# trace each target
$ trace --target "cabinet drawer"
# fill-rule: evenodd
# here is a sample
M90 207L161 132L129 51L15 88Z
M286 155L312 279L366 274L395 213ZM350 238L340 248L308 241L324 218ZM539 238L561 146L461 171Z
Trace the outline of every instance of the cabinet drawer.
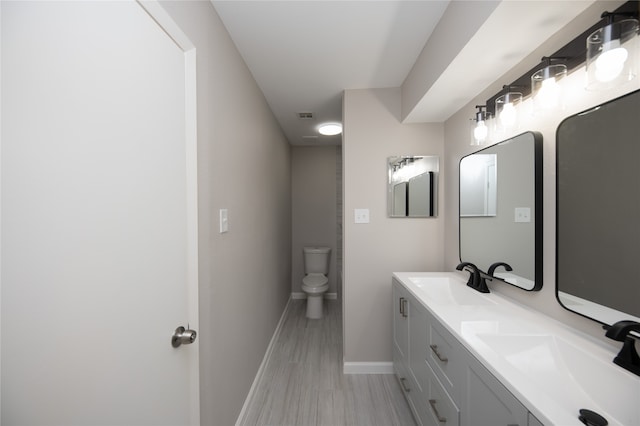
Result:
M459 426L460 418L460 413L459 409L447 392L429 365L427 365L427 372L429 377L428 386L424 393L424 400L422 402L424 414L428 420L423 422L425 424L432 424L438 426Z
M401 388L404 394L406 394L410 392L413 385L405 366L401 363L394 362L394 372L397 378Z
M423 398L422 393L411 376L403 363L394 363L394 371L399 384L412 413L414 417L418 422L418 426L425 426L422 421L423 412L419 404Z
M453 340L447 331L442 328L439 324L432 322L429 327L429 340L427 361L447 392L451 395L456 402L459 403L459 395L461 394L460 383L463 378L460 373L463 368L463 348Z

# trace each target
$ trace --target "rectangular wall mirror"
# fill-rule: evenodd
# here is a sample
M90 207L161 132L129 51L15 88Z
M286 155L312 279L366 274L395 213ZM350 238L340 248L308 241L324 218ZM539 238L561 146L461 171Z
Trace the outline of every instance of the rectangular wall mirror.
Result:
M484 272L495 262L505 262L511 267L512 272L501 268L494 273L497 278L525 290L539 290L542 286L542 134L535 132L527 132L463 157L460 162L459 174L460 206L459 224L460 236L460 260L473 263Z
M396 218L401 217L437 217L437 209L439 161L438 156L392 156L387 159L388 183L388 216Z
M640 199L638 169L640 154L640 91L636 91L568 118L559 125L556 136L557 162L557 231L556 269L557 297L562 307L607 325L622 320L634 320L640 322Z

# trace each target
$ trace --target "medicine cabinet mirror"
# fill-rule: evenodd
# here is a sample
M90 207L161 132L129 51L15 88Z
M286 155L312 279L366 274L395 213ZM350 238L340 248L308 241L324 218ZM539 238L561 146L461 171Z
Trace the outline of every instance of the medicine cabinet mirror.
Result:
M565 119L558 127L556 136L557 162L557 188L556 293L560 304L568 310L609 325L621 320L640 320L640 199L638 167L640 156L640 91L636 91Z
M538 290L542 287L542 134L535 132L527 132L461 158L459 170L459 203L460 259L474 264L486 273L492 263L504 262L511 266L512 272L500 267L494 274L500 280L529 291Z
M437 217L437 212L439 157L435 156L393 156L387 158L388 180L388 217Z

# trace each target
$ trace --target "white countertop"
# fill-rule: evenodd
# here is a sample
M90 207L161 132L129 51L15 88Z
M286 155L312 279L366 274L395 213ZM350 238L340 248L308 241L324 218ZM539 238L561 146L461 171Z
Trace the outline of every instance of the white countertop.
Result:
M640 378L612 363L617 352L618 342L608 346L587 335L537 311L533 311L497 293L482 294L466 286L467 273L447 272L398 272L393 274L490 372L499 379L522 404L545 425L583 425L578 419L579 410L583 408L594 411L606 418L610 425L640 425Z

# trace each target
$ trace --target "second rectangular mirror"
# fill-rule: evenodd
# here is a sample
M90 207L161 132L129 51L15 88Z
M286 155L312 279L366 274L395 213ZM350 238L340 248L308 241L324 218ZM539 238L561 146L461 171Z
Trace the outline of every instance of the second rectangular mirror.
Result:
M394 156L388 158L387 164L388 168L388 217L437 217L437 195L439 164L439 158L435 156Z

